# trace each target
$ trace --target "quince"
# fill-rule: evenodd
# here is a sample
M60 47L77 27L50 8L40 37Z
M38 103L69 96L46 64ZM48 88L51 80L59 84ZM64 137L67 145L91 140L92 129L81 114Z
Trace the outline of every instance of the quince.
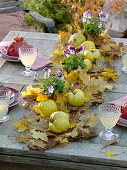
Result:
M89 71L92 69L92 64L90 60L88 59L84 59L84 62L86 66L86 70Z
M70 124L69 119L69 114L66 113L61 111L56 111L58 112L53 112L55 113L51 114L49 124L49 129L53 132L58 133L62 133L68 130Z
M69 40L68 43L69 44L73 45L75 47L79 47L85 40L86 42L86 39L84 35L79 33L76 33L72 35Z
M95 49L95 46L93 42L91 41L86 41L82 43L81 46L82 46L84 50L90 50Z
M83 106L85 101L85 96L84 92L79 89L76 89L72 92L68 93L67 97L67 101L70 105L78 107L81 106Z
M101 54L99 50L97 49L92 49L91 51L93 55L94 59L99 59L101 56Z
M94 58L92 53L91 50L85 50L84 53L85 59L88 59L92 62L94 62Z
M47 101L43 101L38 104L38 108L41 115L45 117L49 117L52 113L57 111L57 107L56 103L52 100L45 100Z

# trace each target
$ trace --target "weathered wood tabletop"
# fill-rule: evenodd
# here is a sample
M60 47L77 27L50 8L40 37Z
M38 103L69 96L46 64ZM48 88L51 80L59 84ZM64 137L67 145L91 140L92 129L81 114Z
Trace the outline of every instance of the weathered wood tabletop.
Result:
M29 150L25 144L21 144L16 141L14 136L19 135L12 123L18 121L27 111L21 107L21 102L10 109L9 113L10 115L10 121L0 124L0 161L5 161L19 163L34 164L46 166L66 167L70 168L79 169L90 170L93 168L97 170L105 170L109 169L116 170L123 170L127 169L127 127L124 127L117 125L114 129L115 132L119 133L120 138L117 140L119 141L117 145L110 146L104 149L101 149L104 142L98 136L91 139L87 140L82 139L75 142L72 142L63 148L59 146L51 149L44 152ZM20 76L20 72L24 70L24 66L20 63L9 62L5 62L0 59L0 82L3 82L6 86L10 87L15 88L21 92L25 87L25 85L31 84L35 84L33 78L28 78ZM19 31L11 31L4 39L3 41L11 41L13 37L14 37L18 34L25 37L27 39L28 43L37 47L41 50L41 52L45 57L49 57L53 52L56 46L56 42L60 37L56 34L34 33L21 32ZM115 86L116 88L111 92L104 93L105 101L111 101L122 97L127 95L127 75L121 72L122 63L120 59L112 64L116 66L116 70L120 73L120 80ZM107 149L111 150L119 154L118 155L111 157L104 156ZM121 41L127 43L127 39L114 39L117 43ZM103 128L100 123L97 129L98 134ZM92 111L97 114L97 108ZM37 72L41 73L41 70Z

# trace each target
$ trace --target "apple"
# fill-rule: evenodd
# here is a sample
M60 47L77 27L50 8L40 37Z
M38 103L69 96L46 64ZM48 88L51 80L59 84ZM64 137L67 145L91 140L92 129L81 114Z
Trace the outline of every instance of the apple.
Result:
M90 50L95 49L95 47L94 42L90 41L86 41L81 44L81 45L84 50Z
M122 115L121 116L122 118L127 120L127 102L121 107L121 111Z
M43 101L38 104L38 108L42 115L42 116L47 117L49 117L52 113L57 111L57 107L56 103L52 100L45 100L47 101Z
M91 50L85 50L84 53L85 59L88 59L92 62L94 62L94 58L92 53Z
M89 71L92 69L92 64L90 60L88 59L84 59L84 62L86 66L86 70Z
M84 35L79 33L76 33L72 35L69 40L68 43L69 44L73 45L75 47L79 47L85 40L86 42L86 39Z
M99 59L101 56L101 54L99 50L97 49L92 49L91 51L93 55L94 59Z
M72 92L68 93L67 97L67 101L70 105L80 107L78 106L83 106L85 101L85 96L84 92L79 89L76 89Z
M62 133L68 130L70 124L69 119L69 114L66 113L61 111L56 111L58 112L53 112L55 113L51 114L49 122L49 129L53 132L58 133Z
M19 36L15 37L11 43L7 48L7 55L17 57L19 56L19 49L21 46L25 46L28 45L25 40L24 37L20 37Z

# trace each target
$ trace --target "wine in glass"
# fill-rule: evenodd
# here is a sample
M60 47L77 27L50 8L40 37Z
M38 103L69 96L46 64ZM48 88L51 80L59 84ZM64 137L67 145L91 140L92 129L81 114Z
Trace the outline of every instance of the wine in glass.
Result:
M29 46L23 46L19 48L19 57L22 63L25 67L26 70L20 74L24 75L22 76L33 76L34 74L34 72L30 70L32 65L34 62L36 58L37 54L37 49L35 47Z
M111 103L105 103L100 105L99 106L99 117L102 124L105 128L105 130L101 132L100 133L99 135L101 139L108 140L113 140L117 138L118 138L118 134L113 133L112 130L114 126L115 126L119 119L121 114L121 107L119 106L117 106Z
M127 73L127 46L125 46L121 48L121 54L123 66L121 70L125 73Z

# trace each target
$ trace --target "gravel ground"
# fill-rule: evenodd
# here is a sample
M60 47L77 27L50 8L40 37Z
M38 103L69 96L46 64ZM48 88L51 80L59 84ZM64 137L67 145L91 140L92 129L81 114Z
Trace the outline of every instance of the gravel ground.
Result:
M0 14L0 41L7 35L9 31L13 30L18 31L37 31L33 28L29 28L25 23L23 15L23 12L14 12L16 13L4 14Z

